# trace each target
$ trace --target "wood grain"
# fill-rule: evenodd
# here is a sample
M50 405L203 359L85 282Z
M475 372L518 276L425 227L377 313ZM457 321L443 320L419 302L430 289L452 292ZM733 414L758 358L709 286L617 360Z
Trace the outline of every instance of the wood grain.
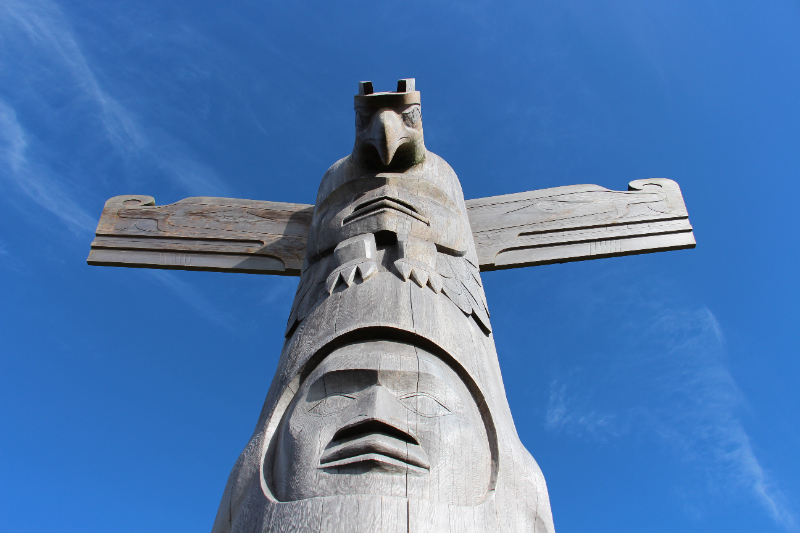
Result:
M689 248L696 244L680 188L676 182L666 179L631 181L628 191L614 191L595 185L576 185L470 200L466 204L481 270L485 271ZM205 197L188 198L170 205L156 206L153 197L128 195L111 198L104 208L88 260L90 265L191 270L203 270L299 276L302 266L314 205Z
M126 195L114 197L107 201L100 220L88 260L91 265L191 270L203 270L299 276L305 252L306 240L313 212L313 205L206 197L192 197L169 205L155 206L154 198L147 196Z
M481 271L485 271L679 249L695 247L695 241L681 192L676 181L660 179L630 181L629 191L614 191L595 185L574 185L472 200L466 202Z

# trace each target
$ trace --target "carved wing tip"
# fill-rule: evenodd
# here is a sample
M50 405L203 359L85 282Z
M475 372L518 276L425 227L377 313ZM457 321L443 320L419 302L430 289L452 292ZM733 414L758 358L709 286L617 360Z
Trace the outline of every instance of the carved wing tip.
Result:
M118 195L107 200L105 206L106 208L113 207L124 207L147 206L156 206L154 197L145 195Z
M680 187L676 181L666 178L651 178L649 179L641 179L630 181L628 185L628 191L635 191L642 190L648 186L656 186L667 189L673 189L680 192Z

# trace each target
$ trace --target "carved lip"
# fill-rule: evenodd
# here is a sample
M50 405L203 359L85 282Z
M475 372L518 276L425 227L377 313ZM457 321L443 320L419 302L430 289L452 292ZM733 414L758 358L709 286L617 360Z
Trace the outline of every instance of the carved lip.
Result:
M387 468L405 471L409 470L423 473L431 469L426 455L414 437L399 429L379 421L360 421L357 423L346 426L337 432L320 459L320 468L329 468L367 462L380 463Z
M417 445L400 441L392 437L380 434L371 434L329 447L322 456L319 463L322 468L328 468L364 462L374 462L383 463L391 467L398 467L403 470L408 469L429 471L430 467L429 463L422 449Z
M427 225L430 225L429 219L420 212L419 210L409 203L387 195L383 195L357 205L353 212L344 218L342 224L344 225L368 215L374 214L378 212L391 209L402 213L408 216L419 220Z

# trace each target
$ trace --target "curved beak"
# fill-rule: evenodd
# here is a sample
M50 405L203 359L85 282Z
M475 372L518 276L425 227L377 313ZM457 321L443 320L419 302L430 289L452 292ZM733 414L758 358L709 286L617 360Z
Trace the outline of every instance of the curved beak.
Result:
M385 167L391 163L398 148L410 139L404 131L404 126L401 118L393 111L389 110L385 110L372 120L370 140L373 145L377 150L382 163Z

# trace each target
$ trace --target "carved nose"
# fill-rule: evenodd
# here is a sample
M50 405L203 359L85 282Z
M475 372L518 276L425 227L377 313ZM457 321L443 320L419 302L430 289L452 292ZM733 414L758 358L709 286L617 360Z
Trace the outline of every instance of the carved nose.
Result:
M343 467L357 463L372 462L394 471L400 470L406 473L414 472L418 474L431 469L430 462L418 439L412 434L405 419L406 414L400 414L400 409L405 411L394 396L380 386L374 386L362 397L361 414L353 418L336 432L320 457L320 468Z
M373 144L377 150L383 165L387 166L391 163L398 148L409 139L405 134L402 119L393 111L389 110L385 110L380 112L378 116L372 121L372 138Z
M367 433L380 433L414 444L419 444L417 439L411 434L407 421L408 412L391 392L380 386L374 386L359 399L358 415L349 421L334 434L333 441Z

